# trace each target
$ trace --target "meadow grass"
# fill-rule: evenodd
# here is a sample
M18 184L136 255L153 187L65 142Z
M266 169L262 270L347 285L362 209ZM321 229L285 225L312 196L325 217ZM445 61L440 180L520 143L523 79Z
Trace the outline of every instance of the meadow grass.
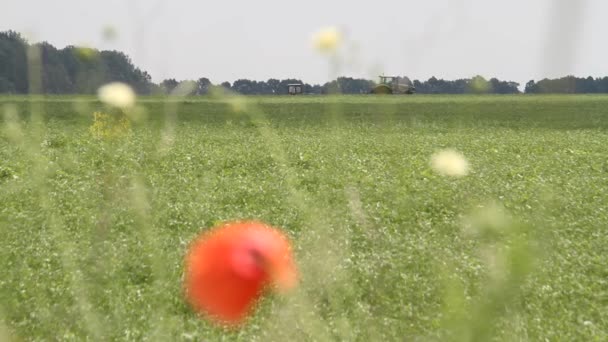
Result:
M419 96L406 97L340 96L181 98L141 98L128 135L107 139L93 138L90 129L95 111L108 111L92 97L0 97L0 259L0 338L31 340L312 340L393 340L524 341L528 340L599 341L608 339L608 149L608 96ZM302 279L300 288L287 296L272 296L263 301L252 320L240 330L228 331L210 326L198 318L181 299L182 260L189 241L201 231L227 219L259 219L284 228L294 241ZM430 159L434 152L448 148L460 151L472 165L469 175L459 178L444 177L431 170Z

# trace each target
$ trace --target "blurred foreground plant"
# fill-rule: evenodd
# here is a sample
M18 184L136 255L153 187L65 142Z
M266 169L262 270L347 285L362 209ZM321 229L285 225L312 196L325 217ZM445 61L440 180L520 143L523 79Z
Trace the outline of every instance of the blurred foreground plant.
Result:
M536 245L530 233L530 227L515 221L507 216L501 207L489 204L470 216L464 223L463 235L476 244L478 257L484 270L477 293L471 295L463 286L457 274L450 274L446 277L443 316L443 335L441 340L458 341L489 341L501 337L500 326L507 324L509 319L517 316L518 306L526 280L533 273L538 257Z
M343 39L342 33L338 28L334 27L326 27L321 29L312 36L312 42L315 49L322 53L328 54L332 54L336 52L340 45Z

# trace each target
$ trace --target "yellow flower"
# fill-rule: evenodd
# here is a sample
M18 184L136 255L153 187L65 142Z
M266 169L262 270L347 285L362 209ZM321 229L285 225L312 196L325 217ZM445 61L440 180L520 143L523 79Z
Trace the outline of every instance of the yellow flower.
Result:
M440 174L447 176L461 177L467 175L469 170L469 164L462 154L454 150L447 149L438 152L434 154L431 158L431 165L434 170Z
M103 86L98 89L98 96L99 100L106 104L122 109L128 109L134 106L136 100L136 96L134 92L130 86L126 84L118 82L113 82Z
M312 39L314 47L319 51L323 53L332 53L336 51L340 44L342 40L342 33L335 27L327 27L320 30L314 34Z
M89 130L93 136L99 139L108 139L115 138L127 135L131 129L131 124L128 118L123 113L117 116L113 116L100 112L94 112L94 121Z

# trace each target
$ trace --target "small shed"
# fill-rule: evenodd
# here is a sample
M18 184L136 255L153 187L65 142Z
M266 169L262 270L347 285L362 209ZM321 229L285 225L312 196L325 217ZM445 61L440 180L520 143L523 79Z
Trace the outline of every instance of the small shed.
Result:
M304 87L303 84L299 83L294 83L292 84L288 84L288 93L291 95L298 95L303 94Z

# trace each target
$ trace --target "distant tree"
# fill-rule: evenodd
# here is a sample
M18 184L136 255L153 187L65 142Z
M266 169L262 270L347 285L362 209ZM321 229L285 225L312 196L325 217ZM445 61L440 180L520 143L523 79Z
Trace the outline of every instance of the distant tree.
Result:
M271 78L266 82L268 88L270 92L268 93L273 94L277 94L281 93L281 88L280 90L281 85L281 81L277 79Z
M578 93L597 93L598 91L598 82L590 76L586 78L584 78L576 79L575 84L575 92Z
M152 81L152 77L147 71L143 71L139 69L135 69L134 72L137 77L137 81L133 85L136 91L141 94L151 94L156 85Z
M254 92L254 85L252 81L247 79L237 79L232 85L232 90L241 94L247 95L249 94L253 94Z
M489 82L490 86L490 89L492 93L501 94L515 94L519 93L519 83L513 82L501 81L495 78L491 78Z
M262 95L267 94L271 94L271 90L270 89L265 81L253 81L254 87L254 89L253 94Z
M426 84L416 79L413 81L413 85L418 93L427 93L429 92L424 90L426 90L425 88Z
M599 93L608 93L608 77L604 77L602 78L598 78L595 80L596 84L596 91Z
M143 71L134 66L130 58L124 53L117 51L100 51L99 56L100 62L102 66L104 83L117 81L129 84L140 94L146 94L150 93L151 77L146 71Z
M322 85L322 94L340 94L341 90L339 84L337 80L333 80Z
M117 51L101 51L99 54L104 74L105 81L116 82L131 83L131 81L139 81L134 76L134 67L129 57L124 53Z
M349 77L339 77L336 81L339 92L345 94L363 94L368 93L373 86L373 82L368 80L362 79L356 79Z
M41 91L45 93L51 93L60 94L73 92L73 85L59 52L53 45L43 42L35 45L35 47L39 50L42 66L42 87Z
M149 93L151 95L164 95L165 93L164 89L158 84L152 83L151 81Z
M200 78L197 82L197 86L196 93L198 95L204 95L208 94L212 84L208 78L202 77L204 78Z
M28 92L27 53L28 44L24 38L18 33L14 31L8 31L4 32L0 32L0 77L4 79L0 85L5 89L0 90L8 92L8 91L23 94Z
M526 83L524 91L526 93L538 93L539 91L538 86L535 82L534 80L531 80Z
M304 86L304 92L307 94L322 94L322 90L323 90L322 86L317 84L311 85L307 83Z
M170 94L179 84L179 82L177 80L173 79L164 79L160 84L161 89L163 89L163 92L166 94Z
M562 78L554 79L548 79L546 78L539 81L534 84L529 82L530 86L534 85L534 88L530 87L530 93L573 93L577 92L577 84L579 80L573 76L567 76ZM526 93L528 93L528 84L526 87Z
M432 94L437 93L442 93L441 89L443 85L443 80L441 80L437 79L434 75L430 79L424 83L426 83L426 87L425 87L427 92Z

